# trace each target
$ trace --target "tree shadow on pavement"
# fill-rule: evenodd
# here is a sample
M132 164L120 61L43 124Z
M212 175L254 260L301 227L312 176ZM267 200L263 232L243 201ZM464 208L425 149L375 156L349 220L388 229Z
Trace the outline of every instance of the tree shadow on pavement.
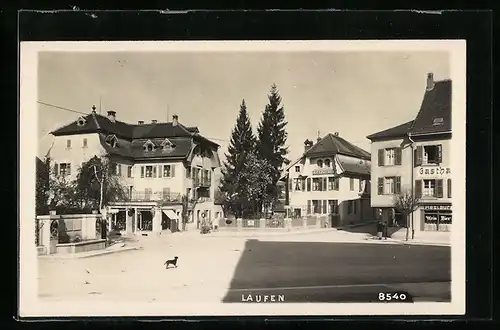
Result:
M254 302L259 296L267 302L278 301L282 295L286 302L364 302L377 301L379 292L396 292L390 285L400 285L406 283L449 283L451 279L451 256L449 247L382 244L306 242L281 242L248 240L236 267L228 290L222 302ZM448 300L449 288L445 287L443 296L435 299ZM418 284L414 292L419 292Z

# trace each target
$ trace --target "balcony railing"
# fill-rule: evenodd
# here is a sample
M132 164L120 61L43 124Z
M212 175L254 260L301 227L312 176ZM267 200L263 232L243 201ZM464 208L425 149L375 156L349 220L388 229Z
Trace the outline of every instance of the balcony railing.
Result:
M211 181L207 179L203 179L195 178L193 180L193 186L196 187L210 187L211 185Z
M132 191L130 198L131 201L159 201L167 203L182 203L182 197L181 193L177 193L158 191Z

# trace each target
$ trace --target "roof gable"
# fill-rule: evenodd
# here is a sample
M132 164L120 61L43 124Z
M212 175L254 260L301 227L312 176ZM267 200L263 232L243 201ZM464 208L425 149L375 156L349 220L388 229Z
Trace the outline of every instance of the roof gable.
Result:
M367 136L366 138L370 140L382 139L389 138L396 138L405 136L408 132L410 128L413 124L414 120L405 123L397 126L395 126L385 130L377 132Z
M371 155L366 151L356 146L342 138L336 135L329 133L304 153L304 156L309 157L315 157L331 155L338 154L343 154L349 156L356 157L362 159L371 159Z

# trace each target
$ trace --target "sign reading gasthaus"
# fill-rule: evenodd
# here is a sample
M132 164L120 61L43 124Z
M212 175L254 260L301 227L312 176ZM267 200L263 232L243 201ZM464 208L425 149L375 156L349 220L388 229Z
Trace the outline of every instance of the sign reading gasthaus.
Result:
M422 175L451 175L451 168L447 167L434 167L432 168L420 167L418 171L419 174Z

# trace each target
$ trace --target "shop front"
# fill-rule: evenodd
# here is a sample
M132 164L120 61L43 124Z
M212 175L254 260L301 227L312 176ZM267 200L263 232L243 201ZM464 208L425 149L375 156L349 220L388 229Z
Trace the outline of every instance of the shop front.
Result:
M452 219L452 207L451 203L449 204L423 204L420 206L421 226L421 231L444 231L448 232L451 231Z

